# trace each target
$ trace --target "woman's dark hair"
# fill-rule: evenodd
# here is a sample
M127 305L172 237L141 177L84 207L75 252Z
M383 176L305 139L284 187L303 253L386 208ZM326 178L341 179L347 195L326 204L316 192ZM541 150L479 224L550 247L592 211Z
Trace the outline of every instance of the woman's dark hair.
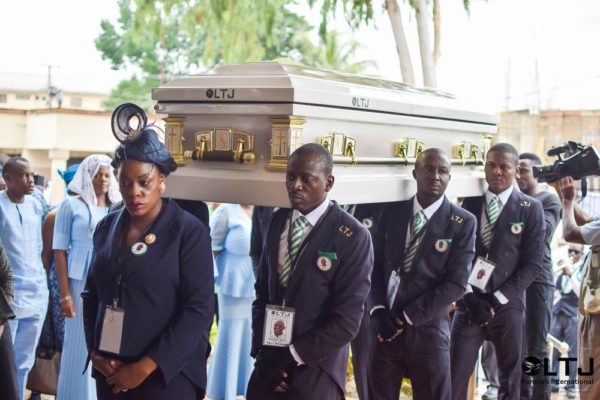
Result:
M116 170L125 162L129 159L155 164L165 176L176 170L177 166L170 154L167 148L159 139L156 130L159 128L152 124L147 124L147 117L143 110L137 105L130 103L125 103L115 109L112 116L112 128L114 136L121 143L115 151L112 163L112 165ZM137 122L136 126L132 126L132 122Z

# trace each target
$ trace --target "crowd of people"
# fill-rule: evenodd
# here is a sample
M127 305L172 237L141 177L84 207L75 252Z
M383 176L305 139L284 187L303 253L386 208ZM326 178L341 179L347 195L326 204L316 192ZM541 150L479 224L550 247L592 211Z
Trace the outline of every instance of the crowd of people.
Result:
M416 160L413 173L417 190L408 200L383 204L339 205L328 196L335 183L332 157L324 147L313 143L300 146L288 159L285 183L290 203L288 208L254 207L250 205L220 204L209 218L205 203L164 198L168 175L178 167L139 107L128 103L115 109L113 130L120 143L112 158L95 154L60 173L69 189L65 200L53 210L35 195L32 164L20 156L5 160L1 174L6 187L0 194L0 399L25 399L28 376L36 359L36 349L50 337L50 347L62 353L56 391L57 399L196 399L231 400L243 395L250 400L289 399L343 399L350 348L358 395L361 400L398 399L403 380L409 378L414 400L467 399L470 380L480 353L489 385L483 399L548 399L560 386L545 369L529 375L524 362L552 360L552 372L558 372L559 355L547 353L549 336L569 345L569 375L564 388L569 398L600 399L600 377L587 361L600 352L598 328L600 273L600 223L577 206L575 185L569 177L553 183L554 190L537 183L531 169L542 162L534 153L519 153L511 144L497 143L487 152L484 166L487 190L480 196L452 200L444 194L451 183L451 161L441 149L425 149ZM555 272L551 242L562 217L570 260L561 260ZM212 353L208 338L217 314L217 339ZM134 129L127 121L137 117L141 125ZM588 257L584 244L593 246Z

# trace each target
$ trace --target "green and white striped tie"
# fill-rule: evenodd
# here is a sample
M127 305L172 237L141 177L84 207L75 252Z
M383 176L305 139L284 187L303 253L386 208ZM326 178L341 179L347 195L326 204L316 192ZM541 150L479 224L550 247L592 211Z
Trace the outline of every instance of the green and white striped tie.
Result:
M420 243L421 241L421 236L417 240L413 240L419 233L423 228L427 220L426 216L423 210L421 210L415 215L414 219L410 239L411 237L410 245L406 252L403 264L403 269L406 274L411 270L413 261Z
M292 260L295 259L303 239L303 233L308 223L307 219L303 216L300 216L294 221L291 234L288 252L279 277L280 286L287 287L288 282L292 271Z
M500 200L498 196L494 196L488 205L488 210L487 217L488 221L484 227L482 235L482 242L485 247L489 249L492 240L494 227L499 215L499 210Z

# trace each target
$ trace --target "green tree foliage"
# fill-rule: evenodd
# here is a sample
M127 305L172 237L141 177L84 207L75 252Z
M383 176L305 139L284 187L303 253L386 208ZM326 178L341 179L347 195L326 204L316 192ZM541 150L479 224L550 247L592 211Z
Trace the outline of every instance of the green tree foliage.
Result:
M345 41L341 41L337 31L333 30L327 32L325 37L322 41L320 46L315 47L304 59L304 64L316 67L320 67L334 70L342 72L355 73L362 73L367 67L375 65L372 61L362 61L350 62L354 59L356 51L360 48L360 44L356 40Z
M304 54L314 51L313 46L306 35L312 28L304 18L290 11L289 7L296 0L118 0L119 16L115 23L104 19L101 23L101 33L95 43L103 58L110 61L113 69L130 69L134 71L132 78L121 83L111 94L111 99L105 106L129 100L138 102L147 106L151 104L149 88L154 87L173 76L201 68L210 68L219 64L267 60L283 57L304 61Z

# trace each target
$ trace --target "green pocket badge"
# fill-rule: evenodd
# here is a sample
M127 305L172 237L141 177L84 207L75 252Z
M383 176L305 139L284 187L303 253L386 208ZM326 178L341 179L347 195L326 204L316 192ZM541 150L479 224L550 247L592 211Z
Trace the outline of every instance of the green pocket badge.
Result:
M519 235L522 231L524 226L524 222L510 222L511 228L510 228L512 233L516 235Z
M441 253L447 251L449 247L452 242L452 238L441 238L436 241L435 245L435 249L439 252Z
M336 252L328 252L318 251L317 267L321 270L323 271L327 271L331 269L332 265L332 261L333 261L337 260L337 256Z

